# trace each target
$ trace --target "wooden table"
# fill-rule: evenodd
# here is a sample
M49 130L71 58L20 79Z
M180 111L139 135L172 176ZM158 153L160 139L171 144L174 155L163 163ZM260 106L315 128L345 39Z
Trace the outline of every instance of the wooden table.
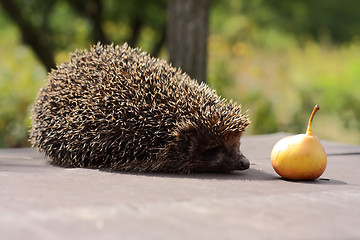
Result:
M25 239L29 240L76 239L222 239L360 239L360 147L323 141L328 157L328 166L322 177L316 181L304 182L285 181L276 175L270 163L270 153L274 143L287 134L279 133L271 135L245 136L242 140L242 150L252 163L250 170L228 174L201 174L183 175L114 173L86 169L67 169L49 165L48 160L33 149L0 149L0 239L4 240Z

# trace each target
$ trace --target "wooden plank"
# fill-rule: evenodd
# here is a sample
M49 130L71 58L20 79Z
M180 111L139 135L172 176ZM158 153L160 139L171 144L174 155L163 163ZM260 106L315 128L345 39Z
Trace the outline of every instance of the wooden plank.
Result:
M67 169L49 165L48 160L33 149L0 149L0 239L123 239L356 239L360 238L360 176L358 172L360 168L360 147L323 141L325 149L329 154L327 170L319 180L308 182L296 182L286 181L278 177L271 167L270 154L273 145L286 134L278 134L244 137L242 141L242 150L252 163L250 170L228 174L199 174L185 175L112 173L86 169Z

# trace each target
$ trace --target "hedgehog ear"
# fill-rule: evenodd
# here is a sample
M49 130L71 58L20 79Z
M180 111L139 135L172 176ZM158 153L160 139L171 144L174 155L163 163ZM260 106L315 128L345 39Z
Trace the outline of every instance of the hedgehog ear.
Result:
M227 134L227 139L226 141L231 144L231 143L235 144L239 144L240 143L240 139L241 137L243 132L236 130L237 131L232 131Z
M229 134L230 137L233 138L237 138L237 139L241 138L241 137L243 133L242 131L236 130L235 131L231 131Z
M197 129L195 125L193 123L186 121L187 122L182 122L178 124L176 129L174 130L173 135L178 142L183 142L184 144L189 143L192 141L194 135L196 135Z

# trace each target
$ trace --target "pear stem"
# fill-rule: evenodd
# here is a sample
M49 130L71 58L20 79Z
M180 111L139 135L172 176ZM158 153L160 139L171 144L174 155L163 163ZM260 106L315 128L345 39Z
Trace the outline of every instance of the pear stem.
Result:
M307 135L311 135L311 136L313 135L311 127L311 126L315 113L321 108L317 105L316 105L313 110L308 123L308 127L306 133Z

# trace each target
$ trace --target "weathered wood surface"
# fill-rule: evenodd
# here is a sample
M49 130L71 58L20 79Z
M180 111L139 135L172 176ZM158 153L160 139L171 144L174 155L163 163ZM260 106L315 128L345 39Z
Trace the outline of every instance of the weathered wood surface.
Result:
M65 169L49 165L46 158L40 155L33 149L0 149L0 239L26 239L30 240L73 239L360 239L360 146L356 146L327 142L323 142L328 158L328 166L322 177L316 181L306 182L296 182L286 181L278 177L272 169L269 156L273 146L284 134L243 137L242 142L242 151L252 161L251 169L230 174L204 174L182 175L113 173L87 169Z

